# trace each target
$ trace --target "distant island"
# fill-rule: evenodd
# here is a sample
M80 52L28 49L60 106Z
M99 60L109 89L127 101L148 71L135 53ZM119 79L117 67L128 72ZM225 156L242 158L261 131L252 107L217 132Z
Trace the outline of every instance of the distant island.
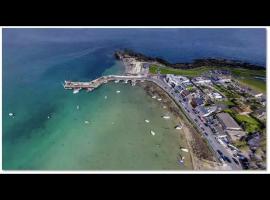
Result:
M242 68L256 70L265 70L265 66L257 65L237 60L221 59L214 58L210 58L194 59L192 62L188 63L189 62L181 63L171 63L163 58L147 56L141 53L136 52L130 49L123 49L125 50L120 50L115 52L115 55L118 60L120 55L133 57L140 61L145 62L157 62L164 65L165 66L177 69L188 69L197 68L205 66L226 67L238 68Z

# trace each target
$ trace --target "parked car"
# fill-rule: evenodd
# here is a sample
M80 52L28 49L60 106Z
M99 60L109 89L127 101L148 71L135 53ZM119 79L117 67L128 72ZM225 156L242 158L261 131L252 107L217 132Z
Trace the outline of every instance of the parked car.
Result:
M232 157L233 161L238 165L239 165L239 162L237 161L238 160Z
M218 154L222 156L223 156L223 153L219 150L217 150Z
M224 159L225 160L230 163L231 163L231 160L226 156L223 157Z

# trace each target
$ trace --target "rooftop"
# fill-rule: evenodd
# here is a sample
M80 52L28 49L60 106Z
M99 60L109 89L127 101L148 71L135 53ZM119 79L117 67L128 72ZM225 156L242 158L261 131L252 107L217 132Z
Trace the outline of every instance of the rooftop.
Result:
M222 122L225 127L225 129L230 130L230 129L233 130L241 130L241 128L231 116L227 113L218 113L217 116L221 122Z

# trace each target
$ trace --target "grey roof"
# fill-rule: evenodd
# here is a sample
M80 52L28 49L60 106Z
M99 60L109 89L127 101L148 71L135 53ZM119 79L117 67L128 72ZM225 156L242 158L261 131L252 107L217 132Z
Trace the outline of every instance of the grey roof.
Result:
M217 116L224 124L225 125L227 129L241 129L241 128L231 116L227 113L218 113Z

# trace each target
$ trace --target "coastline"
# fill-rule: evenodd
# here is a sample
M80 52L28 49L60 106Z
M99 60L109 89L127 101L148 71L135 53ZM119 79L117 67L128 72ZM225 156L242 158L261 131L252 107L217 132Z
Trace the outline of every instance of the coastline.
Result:
M184 139L187 146L189 150L191 158L193 170L214 170L221 169L222 167L220 163L216 162L215 158L212 152L209 148L208 145L191 124L186 118L186 117L182 112L178 106L164 90L154 83L148 81L144 81L146 82L136 84L143 88L148 95L153 96L157 96L157 98L161 98L162 100L161 106L166 106L166 110L173 114L176 118L179 123L182 124L183 129L180 134L182 139Z

